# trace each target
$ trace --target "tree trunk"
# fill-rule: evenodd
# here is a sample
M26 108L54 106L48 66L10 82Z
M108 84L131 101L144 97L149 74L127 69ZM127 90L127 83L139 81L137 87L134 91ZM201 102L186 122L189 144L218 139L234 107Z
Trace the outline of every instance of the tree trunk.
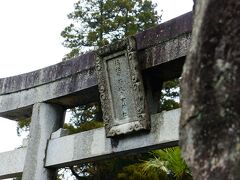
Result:
M181 85L182 93L182 110L180 128L180 145L182 149L182 154L192 171L194 179L204 180L205 179L223 180L234 179L240 179L240 1L236 0L197 0L195 8L195 17L192 38L192 45L184 67L183 76Z

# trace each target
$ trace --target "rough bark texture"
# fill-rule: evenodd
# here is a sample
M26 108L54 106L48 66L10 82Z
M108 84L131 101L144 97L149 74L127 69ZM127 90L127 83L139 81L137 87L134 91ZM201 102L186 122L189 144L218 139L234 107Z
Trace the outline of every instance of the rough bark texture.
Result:
M195 12L195 16L191 48L184 67L182 83L182 111L180 129L180 142L183 156L192 170L194 178L199 180L208 179L225 179L240 179L240 1L234 0L201 0L196 1Z

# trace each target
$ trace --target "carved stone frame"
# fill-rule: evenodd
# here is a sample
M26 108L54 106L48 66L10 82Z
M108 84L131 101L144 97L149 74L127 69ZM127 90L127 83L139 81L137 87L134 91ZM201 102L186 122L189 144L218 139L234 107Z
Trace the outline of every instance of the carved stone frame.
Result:
M145 96L143 83L141 74L137 59L136 52L136 41L134 37L129 37L123 40L101 48L96 51L96 72L98 81L98 85L103 115L103 119L105 124L106 132L107 137L111 137L119 135L126 134L141 130L145 130L150 128L150 122L146 104L146 100ZM110 74L109 74L107 61L113 60L119 57L123 57L124 56L123 60L127 62L130 74L130 84L131 92L133 92L133 96L128 98L133 98L134 104L134 111L137 117L131 117L130 120L121 124L115 124L115 119L113 99L116 95L112 94L111 90L111 86L109 78ZM129 119L128 117L124 120Z

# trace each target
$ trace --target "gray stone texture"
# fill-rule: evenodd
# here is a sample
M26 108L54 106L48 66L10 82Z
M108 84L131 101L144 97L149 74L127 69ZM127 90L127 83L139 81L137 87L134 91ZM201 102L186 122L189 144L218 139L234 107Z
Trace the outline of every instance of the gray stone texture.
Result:
M131 80L129 63L126 56L121 56L116 58L114 58L106 61L106 65L108 70L107 72L103 71L104 73L108 75L106 79L109 79L109 86L104 87L109 89L110 96L112 99L113 114L113 117L115 121L112 122L112 126L116 125L123 124L132 120L133 122L133 117L138 116L136 115L135 106L136 106L134 102L134 92L132 88ZM106 109L107 112L110 109ZM128 120L125 119L130 119Z
M36 103L33 108L33 115L31 120L30 131L30 136L24 168L23 175L23 180L52 180L56 178L56 169L49 169L45 168L45 161L48 142L52 133L58 129L63 126L65 110L61 106L44 103Z
M29 138L24 138L22 141L22 147L27 147L29 142Z
M239 34L240 30L240 1L232 0L197 0L196 5L191 48L184 67L182 83L182 111L180 127L180 142L184 157L190 167L191 167L194 179L199 180L236 180L240 179L240 77L240 38Z
M9 178L18 176L22 176L21 175L23 171L25 158L26 156L27 148L20 148L15 150L2 153L0 153L0 179Z
M121 135L125 134L136 133L134 132L150 129L150 124L148 110L145 95L144 86L138 60L136 54L136 41L135 37L131 36L122 40L98 49L96 55L96 75L97 75L103 118L107 135L107 137L112 137Z
M65 136L67 136L69 133L69 131L70 130L61 128L51 134L51 139L58 138Z
M46 167L63 167L85 162L93 161L118 155L123 155L123 154L149 150L154 149L167 147L177 145L178 139L178 131L180 115L180 109L175 109L177 110L168 111L158 114L152 115L151 118L152 127L149 133L142 133L134 135L129 136L124 138L106 138L105 128L100 128L76 134L50 140L48 146L46 160Z

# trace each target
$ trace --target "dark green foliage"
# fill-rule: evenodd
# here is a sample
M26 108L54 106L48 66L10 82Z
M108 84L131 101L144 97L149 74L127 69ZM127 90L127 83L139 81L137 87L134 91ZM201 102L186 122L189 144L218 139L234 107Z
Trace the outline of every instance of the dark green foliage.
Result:
M20 177L17 177L13 178L13 180L22 180L22 178Z
M71 109L71 114L70 123L74 125L75 127L79 127L81 125L86 122L93 121L101 121L102 119L102 114L100 104L99 102L94 102L85 105L79 106L75 108Z
M173 148L167 148L163 150L157 150L152 152L151 154L152 154L154 158L150 158L150 159L144 162L144 170L145 174L151 173L155 172L161 174L165 174L165 178L171 180L171 179L182 180L188 180L192 179L191 173L186 163L182 158L181 156L181 152L179 147L175 147Z
M78 127L73 126L71 123L66 123L64 124L64 128L69 130L69 134L73 134L89 130L99 128L104 126L103 122L95 121L88 121L90 122L86 122L81 125Z
M100 180L111 179L121 180L126 179L153 179L151 178L156 176L153 174L143 174L142 171L142 160L147 160L151 155L147 153L143 154L133 154L125 156L115 157L110 159L98 161L90 163L86 163L67 168L71 171L74 176L78 179ZM61 170L61 174L63 173L63 170ZM59 178L62 178L60 177L64 175L60 175Z
M72 50L66 56L65 58L68 59L76 56L87 50L99 47L108 44L113 41L118 40L129 35L133 35L137 32L144 30L157 24L160 20L160 16L158 16L155 9L156 5L149 0L85 0L81 0L74 4L74 12L70 13L67 17L73 21L73 22L62 31L61 36L65 39L63 45Z
M17 125L17 135L20 136L22 132L29 132L30 122L31 122L31 118L25 118L27 119L22 119L18 120Z
M158 179L164 180L166 175L165 174L161 175L159 175L158 171L157 173L155 172L143 173L143 169L144 167L142 163L134 163L136 164L132 164L123 168L121 172L117 174L117 179L122 180L127 180L125 179L132 180L150 180L148 179L155 180L160 180Z
M179 79L175 79L173 80L167 81L163 83L162 92L161 90L160 107L160 112L163 111L167 111L178 108L180 107L179 100Z
M92 129L99 128L104 126L102 119L102 114L101 110L100 103L96 102L92 103L90 103L85 105L79 106L75 108L71 109L71 115L70 122L64 124L64 128L68 129L71 135L72 134L77 133L85 131Z

